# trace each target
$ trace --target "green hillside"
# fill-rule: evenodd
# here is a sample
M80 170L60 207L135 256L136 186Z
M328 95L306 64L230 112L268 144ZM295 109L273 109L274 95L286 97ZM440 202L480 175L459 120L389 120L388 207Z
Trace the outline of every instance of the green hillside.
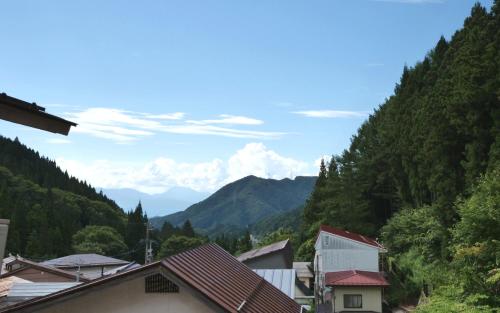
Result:
M308 260L312 259L314 237L320 222L381 238L389 250L385 267L391 274L391 287L388 293L391 303L414 301L422 294L430 296L417 312L492 312L491 308L500 306L500 214L500 2L497 0L490 12L478 4L473 8L462 29L456 32L449 41L442 37L433 49L416 66L404 68L400 82L395 87L394 94L381 105L360 128L352 140L350 147L322 167L315 188L303 214L302 241L297 257Z
M78 252L91 252L108 254L140 262L144 260L143 243L146 218L140 205L134 211L126 213L114 202L88 184L73 177L62 171L54 162L22 144L17 139L11 140L0 136L0 218L10 219L6 252L34 259L43 259L62 256ZM120 249L110 249L113 247L120 247Z
M236 232L250 226L259 221L274 214L292 210L304 204L314 185L317 177L298 177L293 180L289 179L276 180L259 178L254 176L248 176L225 186L206 199L190 207L184 211L176 213L160 218L154 218L150 220L156 227L160 227L166 220L176 226L182 224L185 220L189 219L195 228L206 234L213 235L225 232Z

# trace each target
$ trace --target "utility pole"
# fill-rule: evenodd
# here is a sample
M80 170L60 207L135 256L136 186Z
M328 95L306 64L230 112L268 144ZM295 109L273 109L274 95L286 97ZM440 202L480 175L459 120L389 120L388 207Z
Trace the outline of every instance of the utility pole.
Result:
M148 221L145 225L146 227L146 231L145 250L145 264L148 264L152 262L153 260L152 247L152 243L149 237L149 233L152 229Z

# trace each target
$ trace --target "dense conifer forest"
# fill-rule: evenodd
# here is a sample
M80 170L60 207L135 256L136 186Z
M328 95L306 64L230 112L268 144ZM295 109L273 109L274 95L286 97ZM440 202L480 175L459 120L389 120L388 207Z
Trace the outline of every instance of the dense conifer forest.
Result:
M489 312L492 308L500 305L500 50L500 0L489 11L477 3L462 27L449 41L442 37L422 61L411 67L406 66L392 96L381 105L358 130L347 150L322 164L316 186L304 210L298 259L312 260L314 238L320 224L324 223L379 238L389 250L385 260L385 269L390 272L392 286L388 293L391 304L423 299L426 304L419 306L419 312Z

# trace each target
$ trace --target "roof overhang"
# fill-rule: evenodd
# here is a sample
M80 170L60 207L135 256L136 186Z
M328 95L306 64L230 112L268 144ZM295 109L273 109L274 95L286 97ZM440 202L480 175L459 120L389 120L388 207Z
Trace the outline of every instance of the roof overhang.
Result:
M9 96L4 93L0 93L0 118L10 122L20 124L50 132L64 135L68 135L71 126L76 126L77 124L54 115L49 114L45 112L45 108L39 106L35 103L31 103Z

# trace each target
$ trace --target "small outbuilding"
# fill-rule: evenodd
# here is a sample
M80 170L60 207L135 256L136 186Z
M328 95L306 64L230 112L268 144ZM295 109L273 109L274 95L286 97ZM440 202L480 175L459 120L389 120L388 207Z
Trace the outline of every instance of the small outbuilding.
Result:
M293 269L293 250L290 242L288 239L283 241L278 242L246 252L238 256L237 259L241 262L253 269Z

